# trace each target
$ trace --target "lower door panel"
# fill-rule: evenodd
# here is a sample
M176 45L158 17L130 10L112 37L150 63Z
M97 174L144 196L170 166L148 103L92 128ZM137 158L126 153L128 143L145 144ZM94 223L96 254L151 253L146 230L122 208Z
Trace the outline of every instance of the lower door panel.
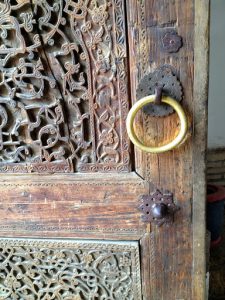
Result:
M0 299L47 300L53 299L72 300L94 300L98 299L103 300L126 300L130 299L141 300L141 284L140 273L139 250L138 242L113 242L73 240L17 239L0 239Z

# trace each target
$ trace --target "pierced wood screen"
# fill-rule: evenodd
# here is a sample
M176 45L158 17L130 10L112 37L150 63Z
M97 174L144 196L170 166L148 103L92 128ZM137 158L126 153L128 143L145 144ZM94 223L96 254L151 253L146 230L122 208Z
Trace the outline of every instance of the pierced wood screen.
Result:
M0 172L18 173L43 172L51 173L113 171L120 172L129 171L129 145L126 134L125 123L128 107L127 95L126 62L126 46L124 12L124 5L122 0L9 0L0 1Z
M75 242L54 240L55 241L35 240L28 240L2 239L0 242L0 299L5 300L9 299L14 300L18 299L25 300L45 300L49 299L68 300L92 300L96 299L109 300L141 300L141 288L138 242L107 243L101 242L83 242L79 241Z

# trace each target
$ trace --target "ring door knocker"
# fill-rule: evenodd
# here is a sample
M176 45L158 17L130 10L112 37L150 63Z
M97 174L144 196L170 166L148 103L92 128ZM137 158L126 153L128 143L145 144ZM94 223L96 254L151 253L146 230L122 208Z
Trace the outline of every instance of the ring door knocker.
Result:
M157 69L154 73L146 75L140 83L139 86L139 96L140 100L135 103L130 110L127 117L126 124L128 135L134 145L143 151L150 153L161 153L172 150L180 145L185 140L188 129L188 124L187 117L184 110L179 102L182 98L182 88L174 73L169 67ZM167 116L174 111L177 113L180 121L180 130L177 136L172 141L165 145L156 147L147 146L140 141L137 136L134 129L134 120L137 112L143 108L144 112L152 116L157 117ZM179 208L174 202L172 193L168 192L162 192L157 189L148 195L143 195L140 197L141 203L138 208L138 209L142 211L142 221L153 223L159 226L165 223L170 224L172 223L174 214ZM149 91L155 91L155 94L151 95ZM166 94L171 96L162 95L163 91ZM160 77L161 81L157 81Z
M134 104L130 110L127 117L126 124L128 135L133 144L137 147L143 151L151 153L161 153L172 150L180 145L184 141L187 134L188 128L188 124L187 117L181 105L176 98L175 101L174 97L162 95L162 92L171 95L171 94L176 96L180 93L181 86L174 74L169 72L172 70L167 67L165 72L165 68L157 69L155 72L148 75L140 82L139 87L142 93L139 95L146 95ZM159 116L165 116L174 111L177 113L180 121L180 130L178 134L173 141L165 145L156 147L147 146L142 143L138 138L135 132L134 127L134 120L136 115L138 111L144 108L144 112L148 112L146 108L147 108L148 104L152 104L157 107L158 111L158 115L153 115L151 109L148 113L156 117ZM155 73L158 79L160 75L162 81L155 82L154 77ZM155 90L155 94L149 95L149 91ZM167 104L166 111L164 104ZM151 80L154 82L153 84Z
M180 129L179 133L174 140L167 144L162 146L156 147L147 146L142 143L138 138L135 133L134 126L134 120L136 115L139 110L147 104L151 103L155 103L156 95L151 95L146 97L145 97L135 103L131 109L128 114L126 123L128 135L133 144L139 148L143 151L151 153L160 153L172 150L178 146L182 143L186 136L188 127L187 124L187 118L183 109L181 105L174 99L170 97L166 96L162 96L162 103L168 104L169 105L175 110L179 117L180 121Z

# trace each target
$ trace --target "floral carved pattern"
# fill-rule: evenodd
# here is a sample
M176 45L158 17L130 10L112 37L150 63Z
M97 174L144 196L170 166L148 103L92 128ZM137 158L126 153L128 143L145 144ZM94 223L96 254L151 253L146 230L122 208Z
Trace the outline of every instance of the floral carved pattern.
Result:
M123 0L5 0L0 2L0 172L22 173L35 172L58 173L63 172L111 172L129 172L129 145L125 129L125 119L128 111L126 66L126 44Z
M137 243L107 243L54 241L34 240L0 240L0 299L45 300L49 299L68 300L92 300L96 299L113 300L141 300L141 294L140 272L138 247Z

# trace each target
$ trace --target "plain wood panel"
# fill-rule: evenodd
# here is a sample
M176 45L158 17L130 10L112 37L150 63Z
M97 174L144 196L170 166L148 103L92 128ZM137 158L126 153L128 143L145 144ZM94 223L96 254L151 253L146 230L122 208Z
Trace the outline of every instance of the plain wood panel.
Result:
M26 176L28 175L11 176L0 176L0 183L1 194L0 207L0 234L6 236L46 236L53 237L57 236L66 237L100 238L121 239L138 239L144 234L146 225L140 221L140 213L138 209L138 199L140 195L148 193L149 188L148 183L143 180L133 173L128 174L111 174L107 175L101 174L90 175L86 174L80 175L54 175L44 176L34 175Z

